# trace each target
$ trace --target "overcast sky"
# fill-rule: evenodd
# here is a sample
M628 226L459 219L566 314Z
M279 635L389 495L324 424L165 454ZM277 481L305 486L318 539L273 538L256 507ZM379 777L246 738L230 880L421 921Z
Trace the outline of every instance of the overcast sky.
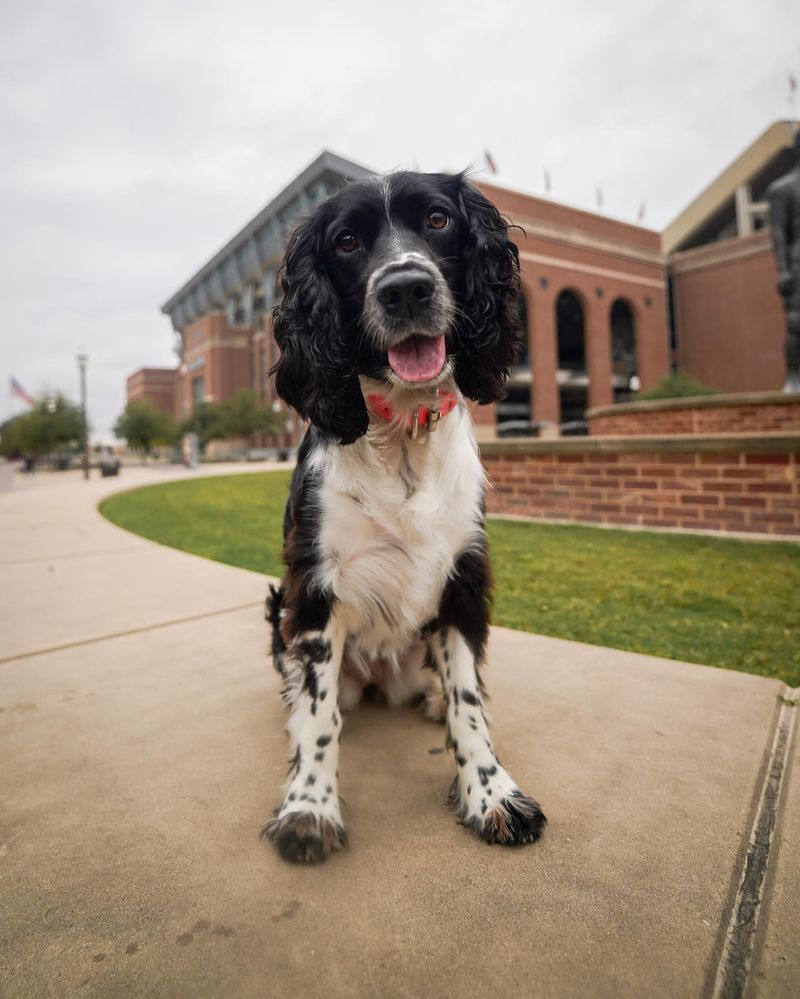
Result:
M800 3L796 0L704 0L700 3L653 0L558 0L551 2L425 0L320 2L119 0L5 0L0 48L0 373L3 389L0 419L23 409L6 391L11 374L32 394L58 389L78 397L77 352L89 353L89 411L95 434L106 435L125 402L125 375L143 365L173 365L172 328L158 307L225 241L325 147L379 171L401 166L433 171L481 164L485 147L499 166L498 182L542 195L545 167L552 177L552 198L594 210L596 187L603 188L605 213L634 222L640 201L646 201L646 224L660 230L770 123L789 116L788 74L800 77Z

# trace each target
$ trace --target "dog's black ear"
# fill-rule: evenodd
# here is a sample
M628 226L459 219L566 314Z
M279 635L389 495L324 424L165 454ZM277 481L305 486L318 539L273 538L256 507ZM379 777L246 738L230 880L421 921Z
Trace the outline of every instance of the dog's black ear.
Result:
M288 404L320 430L343 444L351 443L367 432L368 415L352 353L354 345L344 332L339 297L320 260L321 221L318 213L300 224L290 239L280 273L283 299L273 312L273 330L282 355L270 373L274 374L277 394Z
M457 383L464 395L481 403L493 402L503 397L505 383L523 341L518 311L519 271L518 249L508 237L509 225L493 204L465 180L463 174L459 179L459 206L466 233L465 250L464 298L461 304L464 315L456 332L457 338L455 375Z

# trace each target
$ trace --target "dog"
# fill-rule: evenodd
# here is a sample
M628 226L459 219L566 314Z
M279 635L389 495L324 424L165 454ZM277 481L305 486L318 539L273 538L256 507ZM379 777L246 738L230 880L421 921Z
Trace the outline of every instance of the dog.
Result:
M489 629L491 584L484 516L484 475L465 399L487 404L500 398L520 343L518 250L508 236L509 222L463 175L399 172L347 185L300 224L290 239L279 276L284 296L274 312L274 333L281 355L272 370L278 395L309 423L291 483L284 519L285 576L267 597L274 663L282 678L293 751L284 801L262 831L287 861L318 863L348 843L338 795L338 750L344 713L356 706L365 688L378 688L392 706L422 699L428 716L445 722L457 769L448 797L460 820L489 843L513 845L537 841L547 820L536 801L524 794L498 760L488 731L481 675Z

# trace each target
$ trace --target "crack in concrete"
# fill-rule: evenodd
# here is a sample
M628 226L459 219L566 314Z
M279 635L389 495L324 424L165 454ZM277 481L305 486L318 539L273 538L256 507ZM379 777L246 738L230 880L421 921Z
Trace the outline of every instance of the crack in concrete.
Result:
M782 792L798 711L800 688L786 689L780 699L781 706L755 816L719 963L711 999L740 999L745 993L753 957L755 936L764 897L765 881L769 866L771 849L776 828Z
M246 603L200 613L96 636L23 652L0 658L0 665L79 647L156 630L203 619L233 613L241 610L263 607L263 601L251 601Z
M121 554L135 552L149 552L150 548L143 544L139 545L108 549L69 553L4 560L0 560L0 566L22 565L45 562L55 563L64 560L71 560L99 556Z

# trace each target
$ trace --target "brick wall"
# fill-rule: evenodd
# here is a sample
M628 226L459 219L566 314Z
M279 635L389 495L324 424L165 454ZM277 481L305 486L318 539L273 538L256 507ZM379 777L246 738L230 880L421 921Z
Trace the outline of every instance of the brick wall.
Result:
M747 394L703 397L681 400L669 400L624 404L593 409L587 412L591 435L652 435L766 433L800 433L800 393L749 393Z
M487 492L488 512L526 516L534 519L680 529L800 536L800 434L785 436L753 435L662 439L632 438L543 441L498 441L481 445L481 456L492 486Z
M767 228L746 237L736 237L672 255L669 262L677 338L677 360L680 368L706 384L728 392L778 389L785 378L784 349L785 319L782 301L777 291L777 270Z

